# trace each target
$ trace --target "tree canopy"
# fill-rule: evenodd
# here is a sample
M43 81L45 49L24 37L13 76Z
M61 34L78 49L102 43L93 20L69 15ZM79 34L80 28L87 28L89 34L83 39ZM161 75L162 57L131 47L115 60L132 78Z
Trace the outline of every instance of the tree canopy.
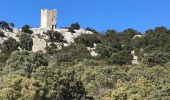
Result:
M0 34L0 38L5 39L0 45L0 99L5 100L81 100L169 100L170 96L170 30L164 27L158 27L148 30L142 34L134 29L127 29L122 32L118 32L112 29L107 30L104 32L100 33L90 28L85 29L94 32L94 34L84 34L74 39L75 42L58 50L56 43L65 43L64 37L60 32L50 31L43 33L48 36L48 41L50 44L47 52L31 52L32 44L32 36L29 32L29 26L24 26L21 34L19 34L19 40L15 40L14 38L5 38L2 31ZM138 57L139 63L134 65L132 62L136 56ZM70 26L74 29L78 29L80 28L78 24ZM97 53L97 56L91 56L92 51ZM3 29L7 26L3 23Z

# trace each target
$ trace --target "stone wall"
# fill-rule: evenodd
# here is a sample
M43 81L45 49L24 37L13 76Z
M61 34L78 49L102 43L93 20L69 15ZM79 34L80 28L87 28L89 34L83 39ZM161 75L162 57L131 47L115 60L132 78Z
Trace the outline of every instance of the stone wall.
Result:
M46 52L46 50L45 50L47 46L47 41L46 43L45 39L37 37L34 37L33 40L33 44L32 51L34 52L43 51L41 52Z

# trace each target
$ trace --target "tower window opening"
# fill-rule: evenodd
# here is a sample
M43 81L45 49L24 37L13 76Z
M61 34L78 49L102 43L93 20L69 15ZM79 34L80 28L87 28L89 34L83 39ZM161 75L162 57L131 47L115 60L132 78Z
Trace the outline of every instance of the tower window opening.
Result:
M52 32L54 29L54 25L52 25Z

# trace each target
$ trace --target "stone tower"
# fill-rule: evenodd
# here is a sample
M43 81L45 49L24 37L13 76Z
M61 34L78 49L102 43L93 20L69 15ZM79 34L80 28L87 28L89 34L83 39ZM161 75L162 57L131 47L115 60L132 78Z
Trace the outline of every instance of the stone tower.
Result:
M45 28L51 30L56 30L56 25L57 21L56 19L57 15L56 17L57 13L58 12L54 9L55 10L42 9L41 10L41 28Z

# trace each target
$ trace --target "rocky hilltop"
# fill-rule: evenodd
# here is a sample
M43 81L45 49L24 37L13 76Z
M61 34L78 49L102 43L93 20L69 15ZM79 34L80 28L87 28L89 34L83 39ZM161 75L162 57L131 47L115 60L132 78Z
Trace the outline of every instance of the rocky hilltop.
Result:
M72 43L74 43L74 40L75 38L84 34L95 34L91 31L89 31L84 29L80 29L76 30L75 28L74 32L69 32L69 30L67 29L58 29L53 32L57 32L60 33L63 37L64 42L52 42L47 40L50 38L47 34L44 34L51 30L43 28L30 28L29 30L33 31L32 32L31 37L33 41L32 51L34 52L41 51L46 52L46 50L45 49L52 43L56 44L61 50L62 46L68 46ZM8 39L8 38L12 38L19 42L20 41L19 39L20 35L25 34L22 30L21 28L13 28L12 31L7 29L0 29L1 34L2 34L4 35L0 36L0 42L2 45L3 41L4 41ZM96 53L94 53L93 49L89 48L87 49L92 51L92 55L96 55Z

